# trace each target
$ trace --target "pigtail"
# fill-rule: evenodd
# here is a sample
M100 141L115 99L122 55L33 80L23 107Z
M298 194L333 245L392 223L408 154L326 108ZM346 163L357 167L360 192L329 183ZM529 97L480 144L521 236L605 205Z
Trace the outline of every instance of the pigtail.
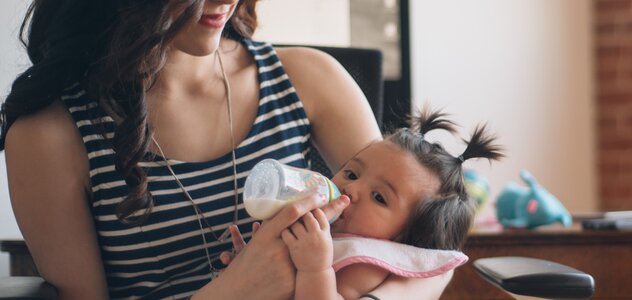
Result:
M475 129L469 141L463 140L467 146L463 153L457 157L453 157L453 163L449 164L445 164L445 177L444 184L442 188L442 193L448 194L451 193L456 193L462 201L468 201L469 197L465 188L463 181L463 172L462 163L469 159L476 158L487 158L490 162L493 160L498 160L503 157L501 146L495 144L496 137L488 134L487 131L486 125L478 125Z
M463 141L468 145L464 151L457 159L462 162L472 158L486 158L490 161L494 160L498 160L503 157L502 148L494 143L497 137L489 135L486 131L486 125L478 125L475 129L469 141L465 140Z
M411 128L401 128L385 139L397 145L402 149L414 155L420 164L434 173L440 182L438 190L429 195L425 195L417 207L413 211L400 242L418 247L436 249L460 250L474 219L475 211L475 204L469 196L464 184L462 163L466 160L474 158L486 158L490 160L497 160L503 157L501 146L495 144L496 138L488 134L485 125L477 126L469 141L463 140L467 145L465 150L460 156L455 157L447 151L440 143L429 141L424 135L432 130L441 129L456 134L456 123L446 119L447 115L439 111L432 111L425 107L418 118L412 118Z
M454 194L449 195L429 197L425 199L412 211L411 216L399 242L421 248L433 249L454 250L460 251L466 239L467 234L474 218L474 211L473 204L468 201L462 201L458 195Z
M415 129L423 136L428 132L432 130L441 129L445 130L453 134L456 132L456 124L445 118L449 115L443 113L439 110L435 111L431 111L428 107L424 107L420 114L419 118L413 118L411 122L411 127Z

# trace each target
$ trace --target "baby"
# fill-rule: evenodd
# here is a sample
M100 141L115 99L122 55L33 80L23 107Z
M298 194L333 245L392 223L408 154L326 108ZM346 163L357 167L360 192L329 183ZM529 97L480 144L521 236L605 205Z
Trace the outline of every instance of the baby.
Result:
M282 238L289 249L291 258L297 269L295 299L354 299L373 296L366 294L381 284L392 272L388 269L368 263L357 263L346 265L336 272L332 266L334 254L332 235L341 234L357 236L376 241L390 241L408 245L403 247L432 249L459 250L463 244L474 216L474 209L463 184L462 163L470 158L486 158L492 161L501 158L500 148L493 144L494 138L487 135L484 126L477 127L471 137L464 152L458 157L451 156L441 145L427 141L423 136L431 130L442 129L454 133L454 123L445 119L445 114L425 110L410 128L402 128L365 148L347 163L332 179L343 195L350 198L350 204L336 221L330 225L324 213L318 209L309 213L282 233Z

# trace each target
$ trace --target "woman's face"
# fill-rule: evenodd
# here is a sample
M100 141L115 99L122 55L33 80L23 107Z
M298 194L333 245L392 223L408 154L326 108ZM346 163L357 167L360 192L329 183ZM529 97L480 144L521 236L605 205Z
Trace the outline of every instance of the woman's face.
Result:
M182 29L176 36L172 43L172 47L188 54L196 56L203 56L211 54L218 48L222 32L226 24L235 11L239 0L206 0L201 17L188 23Z

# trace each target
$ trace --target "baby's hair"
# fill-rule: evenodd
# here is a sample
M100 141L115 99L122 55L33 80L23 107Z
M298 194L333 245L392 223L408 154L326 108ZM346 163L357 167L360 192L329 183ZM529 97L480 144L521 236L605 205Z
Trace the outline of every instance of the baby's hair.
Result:
M455 134L455 123L446 119L447 115L439 111L434 111L424 108L419 117L411 119L411 128L401 128L386 137L387 140L397 145L415 156L420 164L432 171L440 181L439 190L433 195L425 195L411 214L408 224L404 231L401 242L407 244L423 248L455 250L459 250L464 242L474 217L474 207L473 202L468 195L464 185L462 163L468 159L477 158L486 158L491 161L500 159L503 155L499 146L494 144L496 138L488 134L485 125L477 126L469 140L463 140L467 146L463 153L456 157L447 152L440 144L428 141L425 136L431 130L441 129Z

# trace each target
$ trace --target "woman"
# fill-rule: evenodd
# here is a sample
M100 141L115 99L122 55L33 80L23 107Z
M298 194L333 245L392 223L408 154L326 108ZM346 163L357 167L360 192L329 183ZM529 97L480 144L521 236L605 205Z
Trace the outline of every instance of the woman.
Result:
M306 167L304 156L310 141L316 144L332 168L337 169L370 141L379 138L379 131L361 91L340 65L323 53L303 48L273 49L268 45L249 40L256 26L255 1L222 0L139 1L135 0L101 1L35 0L24 23L30 22L27 50L33 65L16 79L3 107L1 147L5 148L11 200L18 223L42 276L58 288L60 299L157 298L278 299L292 296L295 272L279 233L308 211L324 204L313 194L285 209L265 225L218 278L217 254L232 247L224 234L231 223L246 229L251 225L237 197L248 170L260 159L272 157L296 166ZM341 211L348 202L340 201L324 209L331 214ZM394 281L381 288L386 293L402 283ZM423 284L405 282L404 286L419 289Z

